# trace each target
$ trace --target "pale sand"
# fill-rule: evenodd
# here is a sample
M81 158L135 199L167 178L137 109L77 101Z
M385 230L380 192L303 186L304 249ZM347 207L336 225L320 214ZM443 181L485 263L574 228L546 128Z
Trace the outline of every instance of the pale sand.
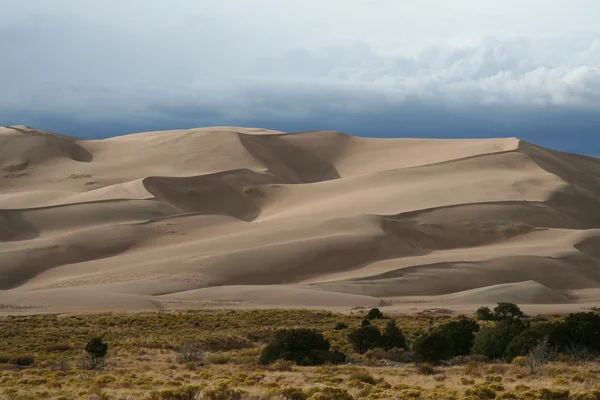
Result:
M470 140L366 139L328 131L289 134L259 129L223 127L143 133L102 140L80 140L22 126L0 127L0 313L189 308L301 307L346 311L377 306L390 312L410 313L441 308L463 313L502 301L516 302L530 313L575 311L600 304L600 160L549 150L515 138Z

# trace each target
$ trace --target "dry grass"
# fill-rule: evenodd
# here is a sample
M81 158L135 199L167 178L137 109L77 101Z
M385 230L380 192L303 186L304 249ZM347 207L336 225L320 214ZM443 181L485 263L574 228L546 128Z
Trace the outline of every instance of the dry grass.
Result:
M340 321L357 327L361 318L324 312L292 311L222 311L218 312L199 312L12 317L0 319L0 352L7 360L29 352L36 361L31 367L0 363L0 398L13 400L46 399L124 400L135 399L161 400L196 399L224 400L233 399L432 399L452 400L465 399L540 400L565 399L590 400L600 398L597 391L600 366L594 362L571 364L560 362L551 363L535 375L530 375L526 367L507 364L490 364L474 362L455 366L436 366L434 374L424 376L414 364L403 364L397 367L369 367L369 360L358 357L358 364L352 365L313 367L299 367L283 362L264 367L257 365L257 357L270 332L284 326L305 326L321 329L339 348L345 348L344 336L334 329ZM99 372L74 369L87 339L102 333L109 345L110 358L105 368ZM205 351L204 363L178 363L178 347L185 343L198 343ZM412 318L398 319L398 325L408 333L428 326L428 321ZM52 351L57 343L62 351Z

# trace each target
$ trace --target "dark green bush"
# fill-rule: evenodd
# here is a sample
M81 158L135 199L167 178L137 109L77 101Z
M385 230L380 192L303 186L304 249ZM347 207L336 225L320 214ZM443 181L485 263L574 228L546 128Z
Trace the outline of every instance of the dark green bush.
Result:
M340 322L336 324L335 329L336 330L344 330L348 328L348 325L346 323Z
M516 304L512 303L504 302L500 302L493 310L496 320L504 320L519 319L524 317L525 315Z
M493 311L488 307L481 307L477 310L475 314L478 319L484 321L495 321L517 319L523 318L525 315L515 303L502 302L497 304Z
M560 351L567 352L574 346L584 348L594 354L600 354L600 340L597 339L600 337L600 314L593 312L583 312L581 313L571 314L567 315L562 323L556 326L551 335L551 341L558 347Z
M321 333L315 330L307 329L286 329L278 331L272 341L265 347L260 356L260 360L261 364L267 364L279 359L295 362L298 365L321 365L330 362L338 362L342 358L343 354L339 352L330 352L330 343Z
M367 351L371 349L379 347L383 347L383 337L381 333L377 327L373 325L369 324L368 325L364 325L357 329L351 331L348 337L349 340L356 352L363 354Z
M482 328L480 332L476 335L473 345L472 354L482 356L488 359L501 359L507 356L506 352L507 348L511 341L521 333L525 328L524 324L519 320L504 320L496 323L496 326Z
M383 319L384 317L381 311L377 308L372 308L367 314L364 318L368 320Z
M488 307L483 306L476 310L475 315L478 320L485 321L491 321L495 320L495 317L493 313L489 307Z
M434 331L430 333L423 334L414 341L412 350L415 356L419 361L435 363L452 358L454 352L452 340L448 336L443 334L438 331Z
M383 341L384 349L389 350L393 348L406 348L406 339L401 329L397 327L395 320L392 319L387 323L382 337Z
M469 355L475 339L475 333L479 331L479 325L474 320L467 318L461 318L457 320L449 322L441 326L438 330L441 334L445 335L450 338L453 344L453 356Z
M106 356L108 351L108 345L104 342L103 338L97 337L90 340L85 347L85 351L91 356L97 358L102 358Z
M511 340L506 349L505 358L509 359L513 359L518 356L522 356L527 355L545 336L551 337L553 329L551 324L538 324L526 328Z

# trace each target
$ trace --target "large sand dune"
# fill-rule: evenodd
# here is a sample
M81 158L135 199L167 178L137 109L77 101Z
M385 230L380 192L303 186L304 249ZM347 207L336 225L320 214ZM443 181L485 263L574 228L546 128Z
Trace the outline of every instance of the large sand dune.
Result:
M327 131L290 134L259 129L224 127L143 133L102 140L80 140L22 126L0 128L0 312L41 312L122 309L209 307L313 307L345 310L376 306L410 312L424 309L447 308L463 311L499 301L513 301L535 310L568 310L600 302L600 160L549 150L514 138L477 140L368 139Z

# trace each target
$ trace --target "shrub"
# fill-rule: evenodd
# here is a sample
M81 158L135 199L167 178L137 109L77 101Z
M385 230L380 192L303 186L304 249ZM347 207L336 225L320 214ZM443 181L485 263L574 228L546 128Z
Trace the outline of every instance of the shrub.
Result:
M372 320L379 319L383 319L384 317L381 311L377 308L372 308L367 314L365 317L366 320Z
M249 393L242 390L229 388L228 386L224 385L220 385L215 388L208 390L204 392L204 398L207 400L241 400Z
M369 360L382 360L389 359L389 355L388 352L381 348L374 348L376 349L371 349L364 353L365 358Z
M461 356L470 354L475 338L475 333L479 331L479 325L474 320L467 318L462 318L458 320L449 322L443 325L438 329L440 333L450 338L453 344L453 356Z
M5 364L9 363L10 359L10 357L8 355L0 354L0 364Z
M559 325L553 333L551 342L559 347L560 350L567 352L571 347L575 346L586 349L595 355L600 354L600 341L597 339L600 335L600 314L591 312L571 314L566 316L563 323Z
M406 348L406 341L405 337L403 333L397 326L395 320L391 319L386 325L382 338L384 347L387 350L394 348Z
M480 308L476 310L475 315L478 320L487 321L491 321L495 320L495 316L494 315L489 307L480 307Z
M526 328L511 340L506 349L506 357L511 359L516 357L525 355L536 346L538 342L549 335L551 331L551 326L547 324L538 324Z
M73 350L73 348L71 345L67 344L55 343L57 344L53 344L46 346L45 351L48 352L61 352Z
M516 304L512 303L504 302L500 302L493 310L496 320L511 320L523 318L525 315Z
M269 343L261 353L260 360L260 364L267 364L279 359L295 362L298 365L320 365L340 357L339 352L335 354L329 351L330 344L321 333L315 330L307 329L286 329L276 332L274 339Z
M103 367L105 363L105 358L108 352L108 346L101 337L97 337L90 340L86 345L85 350L88 354L86 356L79 360L79 367L82 369L86 369L90 370L99 369Z
M506 349L512 340L523 331L524 325L518 320L506 320L500 321L495 325L496 326L483 328L476 336L473 344L472 353L475 355L480 355L489 359L495 359L504 358L506 355Z
M398 362L408 363L413 361L413 356L411 352L407 351L404 349L393 348L387 351L387 359L391 361Z
M270 369L272 371L285 372L289 372L293 370L293 367L294 363L290 361L281 360L277 360L271 364Z
M358 370L350 375L348 379L351 380L355 380L372 385L378 384L375 378L366 370Z
M311 390L312 395L309 398L309 400L354 400L354 397L348 393L345 389L336 387L323 387L325 388L320 388L316 390Z
M208 355L206 358L206 362L210 363L211 364L226 364L231 360L231 356L227 354L219 353L215 353Z
M511 362L511 364L518 366L525 366L526 358L525 356L516 356Z
M108 346L101 337L97 337L90 340L85 347L85 351L91 356L98 358L102 358L106 356L108 351Z
M187 386L177 389L169 389L158 391L152 392L149 397L150 400L195 400L200 392L200 387L196 386Z
M194 363L201 363L204 357L204 353L200 344L196 343L187 343L180 347L178 351L177 362L181 364Z
M506 302L502 302L497 304L493 311L488 307L481 307L477 310L475 314L478 319L484 321L490 321L511 320L523 318L524 314L516 304Z
M437 372L433 365L432 365L428 363L418 363L416 366L418 372L422 375L433 375L437 373Z
M442 360L450 359L453 355L453 343L449 337L437 331L419 336L413 343L413 351L417 359L421 361L428 362L437 363Z
M486 384L476 384L471 387L465 390L465 395L474 397L474 398L482 400L487 399L492 399L496 398L496 391Z
M288 387L282 389L276 390L273 394L281 397L286 400L307 400L308 394L300 388L294 387Z
M34 358L32 355L28 354L20 354L22 355L15 356L10 358L9 363L15 365L24 366L28 366L33 364L34 362Z
M377 327L369 324L349 332L348 338L355 351L360 354L364 354L368 350L379 347L383 347L383 337L381 333Z
M538 391L539 393L539 397L543 400L567 400L569 397L569 390L565 389L549 389L543 388Z
M336 330L344 330L348 328L348 325L346 323L340 322L336 324L335 329Z

